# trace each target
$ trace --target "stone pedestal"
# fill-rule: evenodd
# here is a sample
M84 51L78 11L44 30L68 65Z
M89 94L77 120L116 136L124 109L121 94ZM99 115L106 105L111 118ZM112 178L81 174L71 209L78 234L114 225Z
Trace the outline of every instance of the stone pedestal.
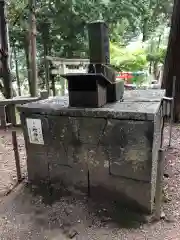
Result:
M117 200L129 202L147 212L152 212L154 203L158 155L161 140L162 106L161 101L165 91L159 90L141 90L139 91L126 91L124 97L124 102L118 102L106 105L102 108L74 108L68 107L68 99L57 97L23 105L19 107L21 114L21 118L24 134L27 152L27 164L29 181L36 183L47 181L58 183L66 187L73 187L87 192L89 184L91 196L101 196ZM28 124L27 119L34 119L34 127ZM35 133L35 137L31 137L33 130ZM36 122L37 118L41 121Z

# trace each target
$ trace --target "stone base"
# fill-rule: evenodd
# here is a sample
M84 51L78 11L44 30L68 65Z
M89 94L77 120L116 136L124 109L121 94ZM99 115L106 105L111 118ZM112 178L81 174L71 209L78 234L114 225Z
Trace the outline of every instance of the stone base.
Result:
M126 202L149 213L153 211L156 183L157 165L161 136L161 105L156 98L154 103L146 102L130 102L130 97L122 103L117 103L117 105L107 105L106 108L94 109L83 109L69 108L66 106L61 106L62 101L56 103L57 100L47 100L43 102L33 103L22 107L21 118L25 139L27 154L28 177L31 182L38 183L44 181L51 183L56 183L66 188L74 188L86 193L89 193L92 198L96 197L109 198L114 201ZM41 120L44 144L34 144L30 142L27 129L26 118L37 119ZM129 112L124 111L126 107L132 108ZM137 112L135 106L138 108Z

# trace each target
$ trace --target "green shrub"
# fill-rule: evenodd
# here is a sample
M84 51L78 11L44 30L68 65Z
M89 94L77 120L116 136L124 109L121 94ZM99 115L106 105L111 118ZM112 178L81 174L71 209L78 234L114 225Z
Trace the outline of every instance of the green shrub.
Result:
M145 69L147 65L147 61L145 49L141 48L142 49L137 49L133 51L131 51L124 47L125 48L120 47L113 43L110 43L111 61L111 63L117 70L122 71L133 71L131 72L137 71L141 71Z

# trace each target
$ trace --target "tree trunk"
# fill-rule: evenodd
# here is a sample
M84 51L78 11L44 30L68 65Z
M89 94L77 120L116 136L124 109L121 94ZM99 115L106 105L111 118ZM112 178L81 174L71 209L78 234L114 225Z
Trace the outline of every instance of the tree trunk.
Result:
M17 97L17 92L16 91L12 86L12 97Z
M152 71L152 61L150 61L149 66L149 72L151 75Z
M161 42L162 36L163 35L159 35L158 43L157 50L159 50Z
M3 96L6 97L4 89L4 87L1 81L0 82L0 90Z
M30 60L31 76L31 96L35 97L36 95L37 97L37 74L36 57L36 26L35 9L35 0L29 0L29 4L30 12L29 21L30 25L29 28L30 50L30 54L31 62Z
M10 69L12 69L13 65L13 51L11 49L10 56Z
M6 9L4 0L1 0L0 3L0 41L1 47L0 45L1 57L1 64L2 62L1 74L3 82L3 86L4 90L3 92L5 97L8 99L12 98L12 81L10 69L9 50L10 50L9 39L7 22ZM7 106L6 109L6 116L7 122L11 123L11 110L9 106Z
M21 95L21 89L20 82L19 73L18 62L17 58L16 49L14 45L14 57L15 63L16 73L16 77L18 89L18 93L20 97Z
M46 56L50 55L50 49L49 45L50 41L49 36L49 23L45 21L41 26L42 40L44 52L44 66L45 78L46 90L48 91L48 95L50 91L49 86L50 75L49 68L49 64L47 60L46 61Z
M143 30L142 34L143 32L143 37L142 41L145 42L148 38L148 17L145 17L143 21Z
M27 74L28 78L28 82L30 95L32 95L33 90L32 89L31 73L30 60L30 42L28 37L28 33L26 32L25 31L24 42L24 47L26 62Z
M60 80L61 86L61 95L64 96L65 94L65 79L61 78Z
M180 120L180 66L180 43L179 45L180 39L180 0L176 0L174 1L174 5L171 23L171 28L170 32L168 45L167 52L165 60L163 78L163 82L162 87L165 87L167 96L172 96L172 89L173 77L176 76L176 85L175 90L176 88L175 99L174 118L176 122Z
M10 71L9 50L9 41L7 23L6 19L8 18L6 16L5 1L1 0L0 3L0 34L1 38L0 41L1 47L0 47L1 52L2 70L3 85L4 89L4 93L6 98L11 98L12 96L12 80Z
M154 79L156 79L157 81L159 73L158 66L158 61L154 61L153 64L153 71Z
M52 88L53 96L56 96L56 92L55 81L55 76L53 74L51 77L52 84Z

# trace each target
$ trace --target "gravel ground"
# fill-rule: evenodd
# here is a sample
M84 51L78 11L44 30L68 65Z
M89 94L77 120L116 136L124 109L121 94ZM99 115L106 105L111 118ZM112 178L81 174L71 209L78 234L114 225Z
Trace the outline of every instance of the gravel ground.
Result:
M163 207L166 218L160 222L148 223L142 215L131 212L111 202L96 202L78 193L71 194L67 192L52 193L52 198L48 197L48 190L41 187L41 189L31 188L26 184L21 185L15 192L4 198L0 206L0 240L26 240L30 239L35 240L56 240L73 239L84 240L88 239L93 240L146 240L180 240L180 179L179 175L180 167L180 125L175 125L173 128L172 148L167 151L166 156L166 165L165 170L166 176L164 179L164 202ZM165 145L167 145L168 128L166 126L165 133ZM10 158L3 154L4 158L12 161L13 157ZM6 151L9 152L12 147L8 146ZM10 163L12 173L13 170Z
M8 193L15 185L17 181L14 154L12 143L11 131L12 130L8 129L6 131L2 130L0 130L0 202L2 198L2 197ZM23 176L26 172L26 159L24 147L24 141L23 136L20 129L14 129L17 131L18 145L21 163L22 172Z

